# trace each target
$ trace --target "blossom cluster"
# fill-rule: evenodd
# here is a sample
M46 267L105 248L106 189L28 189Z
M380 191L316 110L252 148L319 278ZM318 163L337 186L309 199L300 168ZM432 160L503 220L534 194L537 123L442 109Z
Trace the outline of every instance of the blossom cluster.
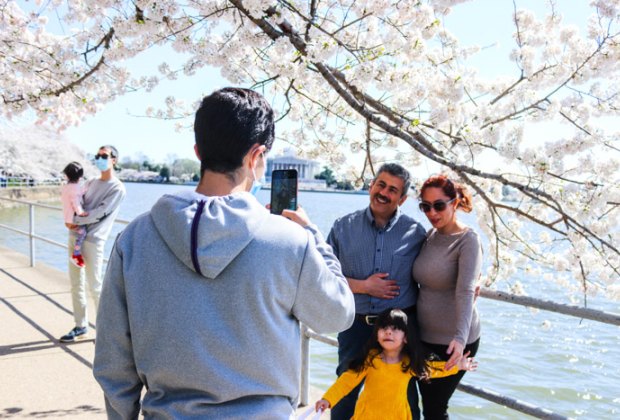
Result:
M489 281L542 273L581 292L615 291L620 280L619 219L619 132L604 121L617 117L620 109L620 33L618 1L592 0L590 17L584 17L583 28L565 23L550 1L546 15L518 9L513 12L513 47L506 59L513 63L513 73L487 78L471 63L482 47L462 44L443 22L463 0L392 1L388 0L326 0L322 2L258 0L174 1L121 0L37 2L33 10L24 10L14 1L4 1L0 13L2 114L8 118L31 109L41 121L63 128L78 123L118 96L137 89L152 89L161 80L191 75L205 66L216 66L232 84L252 86L264 93L287 123L279 135L309 156L322 156L337 165L345 164L347 155L359 153L374 160L398 159L411 166L429 162L451 172L474 190L477 216L489 240ZM184 57L184 64L177 69L164 62L148 76L130 74L126 62L155 46L167 46ZM190 114L195 104L169 97L159 110L151 108L146 113L159 118L181 119ZM544 125L553 127L546 138L537 138L533 132ZM513 193L513 202L501 202L505 187Z

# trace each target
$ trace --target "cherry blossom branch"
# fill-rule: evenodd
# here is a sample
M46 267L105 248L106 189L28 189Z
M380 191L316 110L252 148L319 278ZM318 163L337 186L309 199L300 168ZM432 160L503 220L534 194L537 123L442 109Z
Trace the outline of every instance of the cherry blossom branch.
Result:
M521 108L498 119L486 123L481 126L481 130L489 126L498 124L499 123L511 119L537 107L544 102L548 102L551 97L567 85L570 81L575 79L582 69L595 57L600 53L606 42L618 36L620 34L615 34L611 36L609 35L602 40L597 47L567 78L544 97L527 106Z
M604 185L602 184L589 181L584 182L582 181L573 180L551 172L545 172L549 175L556 178L566 182L573 183L579 185L587 186L592 188L599 187L603 187Z
M366 139L365 137L366 145L366 157L365 159L368 164L370 168L371 173L374 177L376 173L373 165L373 161L371 155L371 124L369 120L366 120Z
M606 0L600 1L599 25L592 19L586 36L560 22L551 3L552 16L538 22L531 12L518 10L513 0L516 55L514 59L522 73L514 79L492 81L468 68L469 57L480 49L461 47L448 29L436 24L443 13L436 2L398 2L379 6L375 3L335 2L277 0L261 13L259 1L237 0L218 2L161 0L156 3L129 1L99 7L100 15L88 16L93 9L82 1L70 6L66 21L80 26L75 36L61 38L45 30L47 16L22 14L19 6L11 6L13 34L0 41L0 60L7 71L1 92L8 118L32 107L42 121L58 122L61 128L78 122L112 97L127 92L135 84L124 61L160 42L192 56L175 72L164 65L158 70L172 79L182 71L192 74L198 68L212 64L223 69L223 76L281 98L278 121L288 116L299 121L294 132L286 134L312 155L326 151L335 162L343 162L347 145L365 155L362 173L374 171L385 149L407 164L421 158L452 172L480 198L477 203L480 225L488 234L493 248L491 276L511 276L513 260L516 270L529 265L526 258L538 266L557 266L557 272L575 272L574 277L591 291L604 286L619 271L618 231L618 172L612 161L586 159L599 152L612 159L620 149L616 136L597 122L620 111L619 91L614 82L618 72L617 6ZM568 139L565 151L560 141L534 144L527 138L530 123L549 117L571 131L574 139ZM569 259L560 258L558 249L546 256L538 245L569 242ZM156 113L162 118L178 117L181 103L170 97L167 110ZM487 153L507 163L505 169L486 169ZM135 83L150 88L156 85L156 77L141 76ZM497 195L509 186L517 201L502 201ZM539 241L530 242L531 226L544 228ZM407 145L408 153L391 149L394 144ZM577 263L584 265L580 276ZM111 26L117 32L104 33Z
M596 234L562 210L562 206L546 192L532 186L516 183L497 174L487 173L471 167L454 163L448 160L418 132L403 131L379 118L368 109L367 102L376 103L377 101L368 101L369 95L364 95L359 99L354 96L352 86L345 81L342 83L337 79L333 70L323 63L313 61L313 64L327 82L345 101L350 106L368 121L380 127L389 134L402 139L417 151L428 158L450 168L460 174L467 174L496 181L513 187L532 199L540 201L549 208L554 210L560 214L562 219L580 236L596 238L599 243L616 253L620 254L616 247ZM306 44L288 22L281 22L276 29L263 19L252 17L242 6L238 0L230 0L233 4L268 35L274 40L285 35L302 55L306 56ZM504 207L540 225L550 228L566 236L565 232L555 229L548 223L509 205ZM578 71L586 65L589 60L593 58L602 46L599 46L596 52L592 53L567 80L551 92L548 96L553 94L575 77ZM533 104L530 108L546 99L546 97ZM387 107L382 106L378 108L387 112Z

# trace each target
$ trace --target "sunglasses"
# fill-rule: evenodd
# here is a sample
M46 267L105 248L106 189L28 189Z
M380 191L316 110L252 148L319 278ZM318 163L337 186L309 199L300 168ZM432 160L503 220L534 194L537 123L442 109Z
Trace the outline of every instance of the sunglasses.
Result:
M432 203L424 201L423 201L419 203L419 207L422 212L426 213L430 212L431 208L435 210L436 212L440 212L444 211L447 207L447 205L455 200L455 198L452 199L448 201L446 201L438 200Z
M111 156L107 153L100 153L95 156L95 159L102 159L106 160Z

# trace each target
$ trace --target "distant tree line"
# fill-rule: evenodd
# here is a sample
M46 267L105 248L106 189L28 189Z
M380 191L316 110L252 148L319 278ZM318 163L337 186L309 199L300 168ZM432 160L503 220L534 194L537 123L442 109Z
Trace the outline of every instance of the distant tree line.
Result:
M158 173L162 182L171 182L171 178L182 179L196 181L200 180L200 163L194 160L183 158L176 158L170 163L153 163L147 156L140 156L137 158L127 157L122 160L119 166L121 170L132 169L141 172L146 171Z
M338 180L335 175L332 169L324 165L322 173L315 175L315 179L321 180L325 180L328 187L332 187L339 190L345 190L347 191L356 189L351 181L344 179ZM365 184L363 189L368 189Z

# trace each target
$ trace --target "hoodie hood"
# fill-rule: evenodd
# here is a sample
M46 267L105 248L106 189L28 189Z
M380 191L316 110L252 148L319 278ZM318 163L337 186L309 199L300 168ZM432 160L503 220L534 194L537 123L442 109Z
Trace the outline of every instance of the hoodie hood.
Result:
M254 238L257 232L269 217L269 212L251 194L244 192L223 196L209 197L193 191L187 191L161 197L151 210L151 216L158 232L173 254L189 268L207 278L215 278L241 253Z

